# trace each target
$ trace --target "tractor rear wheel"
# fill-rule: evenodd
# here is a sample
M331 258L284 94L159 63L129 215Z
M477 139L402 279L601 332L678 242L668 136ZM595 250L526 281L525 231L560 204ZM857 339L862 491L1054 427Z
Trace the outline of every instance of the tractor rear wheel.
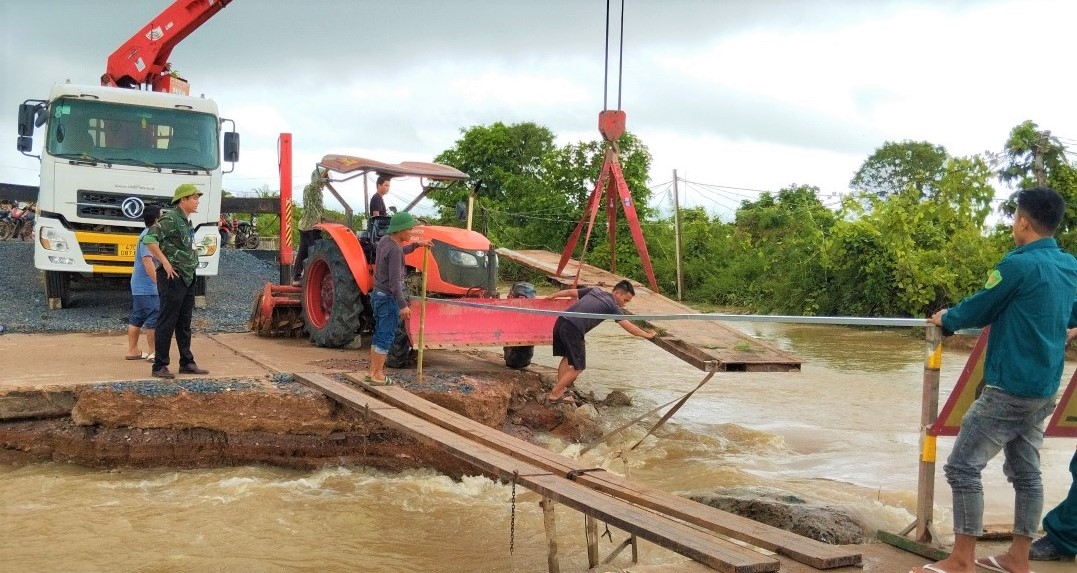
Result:
M312 342L318 346L336 348L345 346L353 341L359 329L361 313L363 309L362 296L341 250L331 239L321 239L311 247L306 263L301 300L305 325Z

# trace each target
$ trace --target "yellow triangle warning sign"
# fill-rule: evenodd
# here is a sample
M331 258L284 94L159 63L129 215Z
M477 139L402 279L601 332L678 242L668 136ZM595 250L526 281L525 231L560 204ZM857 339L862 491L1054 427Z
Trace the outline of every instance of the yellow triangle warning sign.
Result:
M990 326L981 332L953 390L939 414L937 420L928 430L928 434L934 436L956 436L959 430L961 421L971 405L980 394L984 386L983 375L985 353ZM1071 378L1045 431L1046 437L1077 437L1077 371Z
M1076 371L1059 402L1051 419L1045 431L1045 436L1060 437L1077 437L1077 390L1077 373Z

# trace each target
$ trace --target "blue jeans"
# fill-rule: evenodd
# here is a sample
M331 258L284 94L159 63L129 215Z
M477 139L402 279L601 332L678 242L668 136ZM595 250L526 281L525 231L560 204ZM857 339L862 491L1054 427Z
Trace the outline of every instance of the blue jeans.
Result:
M397 302L392 296L374 289L370 296L373 317L375 325L371 345L372 350L379 354L388 354L394 340L400 319L400 310Z
M1043 440L1044 422L1056 405L1053 398L1031 398L1015 396L993 387L986 387L980 397L976 399L962 420L960 430L952 451L943 469L952 490L954 533L977 537L983 534L983 515L984 507L981 471L1002 450L1005 456L1003 472L1015 489L1014 534L1029 537L1035 537L1043 507L1043 494L1039 450Z

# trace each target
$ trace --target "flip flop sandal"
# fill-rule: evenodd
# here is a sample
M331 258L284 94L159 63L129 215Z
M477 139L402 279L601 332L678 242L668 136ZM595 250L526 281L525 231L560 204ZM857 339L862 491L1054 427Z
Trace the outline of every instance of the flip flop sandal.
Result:
M394 384L394 382L391 378L387 376L384 380L376 380L370 377L371 376L366 376L364 380L365 383L371 386L389 386Z
M576 405L577 403L574 396L566 393L560 397L555 399L546 397L546 402L551 405L564 404Z
M140 360L145 359L149 356L144 352L139 355L129 355L125 356L125 360Z

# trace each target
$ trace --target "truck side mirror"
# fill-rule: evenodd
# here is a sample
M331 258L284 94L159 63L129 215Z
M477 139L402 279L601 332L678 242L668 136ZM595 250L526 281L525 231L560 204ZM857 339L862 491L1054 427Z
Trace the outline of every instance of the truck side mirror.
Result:
M42 124L36 124L35 119L38 107L36 104L23 103L19 106L18 119L18 136L32 137L35 125L39 126Z
M228 162L234 163L239 160L239 153L240 135L235 132L224 132L224 160Z
M23 153L29 153L32 148L32 137L28 136L19 136L17 143L17 150Z

